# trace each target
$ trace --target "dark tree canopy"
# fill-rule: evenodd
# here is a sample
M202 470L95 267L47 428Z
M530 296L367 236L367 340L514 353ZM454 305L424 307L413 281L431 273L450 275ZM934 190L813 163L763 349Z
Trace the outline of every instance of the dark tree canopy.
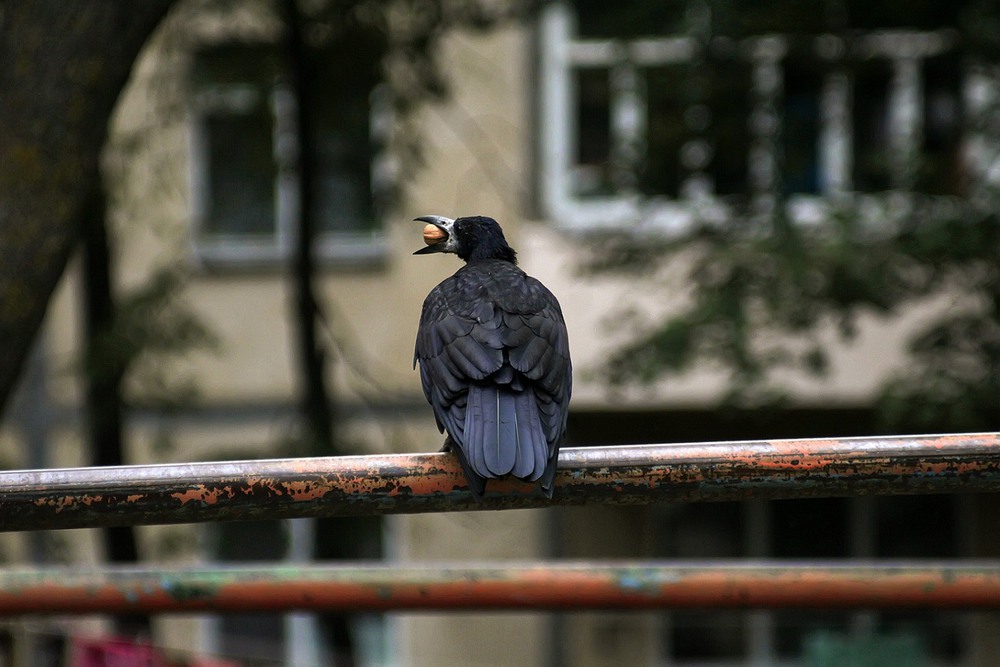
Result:
M72 249L79 241L85 199L99 186L99 156L107 136L109 118L142 46L175 1L171 0L113 0L69 5L55 0L13 0L0 6L0 207L0 387L0 410L4 407ZM407 0L395 4L378 0L352 0L348 2L301 3L314 34L336 41L360 36L382 49L382 70L393 90L397 107L404 112L425 100L445 95L447 86L436 58L439 38L453 27L484 29L524 12L531 3L519 0L498 3L475 0L458 2ZM415 141L401 144L403 164L414 165L419 162L419 144ZM409 17L394 28L391 46L387 39L389 7L398 16Z
M98 157L107 134L108 120L118 96L127 81L135 57L170 5L172 0L110 1L69 6L57 0L16 0L0 6L0 178L0 341L0 409L4 406L72 248L79 239L80 222L87 196L98 186Z

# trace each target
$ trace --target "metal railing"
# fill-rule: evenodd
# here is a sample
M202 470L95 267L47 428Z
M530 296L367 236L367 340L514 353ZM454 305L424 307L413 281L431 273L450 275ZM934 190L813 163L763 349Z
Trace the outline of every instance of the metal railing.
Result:
M472 498L452 454L430 454L310 458L0 472L0 531L352 515L525 508L555 505L622 504L841 496L1000 491L1000 433L701 443L572 448L561 451L554 499L547 499L531 485L509 480L491 481L484 499ZM263 566L52 568L9 568L0 570L0 615L318 610L339 611L532 609L541 610L720 608L955 609L1000 610L1000 560L930 562L840 561L674 562L655 561L482 563L287 564Z
M555 505L622 504L867 495L1000 491L1000 433L980 434L814 439L572 448L561 451L554 498L548 500L533 486L513 480L490 481L486 496L478 501L468 491L454 456L446 453L401 455L305 458L0 472L0 531L10 531L308 517L528 508Z
M715 562L665 563L639 561L631 562L568 562L478 564L436 563L432 565L389 564L211 567L194 569L110 568L91 570L73 568L0 570L0 615L39 614L217 612L313 610L354 612L400 610L528 610L750 608L848 609L1000 609L1000 563L863 563L852 562L791 564L774 561L735 564Z

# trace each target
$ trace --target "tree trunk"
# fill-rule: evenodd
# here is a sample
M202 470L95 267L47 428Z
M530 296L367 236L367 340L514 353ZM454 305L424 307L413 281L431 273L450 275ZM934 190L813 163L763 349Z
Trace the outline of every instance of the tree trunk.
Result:
M295 0L282 0L281 7L286 30L287 70L296 103L295 129L297 133L298 217L296 221L296 242L293 265L298 343L299 376L302 382L301 409L304 425L304 440L311 453L335 454L335 415L332 398L326 380L328 358L327 351L320 338L322 313L317 300L313 283L316 267L313 250L317 230L315 189L317 168L314 133L315 129L311 86L318 78L306 50L302 32L303 17ZM356 663L348 616L343 614L330 614L325 618L333 665L340 667L350 667ZM312 530L316 530L317 524L314 520Z
M113 293L113 259L107 232L105 196L99 185L91 198L83 219L83 295L86 365L86 395L85 418L92 462L96 466L115 466L124 464L124 430L122 384L128 360L106 355L95 359L94 350L108 347L100 342L114 328L115 304ZM120 526L102 529L102 535L107 559L113 563L136 563L139 559L134 527ZM149 617L144 615L126 615L115 618L115 624L120 635L149 636L151 627Z
M321 311L314 291L315 263L313 248L316 235L315 194L316 160L312 136L313 128L310 82L315 80L302 37L302 18L295 0L283 0L282 5L287 33L286 40L289 76L296 101L296 131L298 135L297 178L299 203L293 266L298 344L297 349L302 387L302 411L306 424L305 443L314 453L333 454L334 413L329 389L326 382L327 352L320 339Z
M87 197L98 185L99 154L107 136L108 120L137 54L173 0L104 0L92 3L67 3L61 0L7 0L0 10L0 152L0 338L0 411L5 406L72 248L78 239L78 227Z

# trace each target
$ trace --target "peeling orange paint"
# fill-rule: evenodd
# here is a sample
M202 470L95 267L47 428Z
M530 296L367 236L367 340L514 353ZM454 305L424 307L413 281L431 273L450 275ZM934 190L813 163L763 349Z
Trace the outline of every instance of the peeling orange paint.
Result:
M61 512L65 509L74 507L79 502L86 502L84 497L79 498L67 495L60 497L43 498L35 500L33 504L37 507L52 507L57 514Z
M472 499L455 456L447 453L312 458L183 464L184 476L162 474L163 467L134 466L38 472L0 471L0 531L291 517L527 508L552 505L623 504L910 493L1000 491L1000 433L951 436L922 436L565 448L561 453L554 498L546 499L533 485L510 479L490 480L483 500Z
M321 499L335 487L324 478L319 480L305 481L298 481L288 482L283 485L292 500L300 501Z
M231 486L219 487L210 489L203 485L196 488L190 489L184 492L171 493L170 496L181 502L182 506L190 502L196 502L208 505L216 505L222 497L231 499L234 495Z

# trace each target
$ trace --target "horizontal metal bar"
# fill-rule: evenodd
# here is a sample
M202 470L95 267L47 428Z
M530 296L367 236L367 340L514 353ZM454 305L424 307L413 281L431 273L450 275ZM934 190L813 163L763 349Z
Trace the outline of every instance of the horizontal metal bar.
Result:
M304 517L530 508L552 505L624 504L862 495L1000 491L1000 433L978 434L671 444L575 448L561 451L554 498L549 501L532 485L509 479L489 481L486 497L478 501L469 492L455 457L449 453L288 459L0 472L0 529L5 531Z
M788 564L773 561L746 565L641 562L601 563L392 565L229 567L197 569L6 570L0 572L0 615L49 614L289 611L293 610L362 611L417 610L531 610L752 608L873 609L1000 609L1000 563Z

